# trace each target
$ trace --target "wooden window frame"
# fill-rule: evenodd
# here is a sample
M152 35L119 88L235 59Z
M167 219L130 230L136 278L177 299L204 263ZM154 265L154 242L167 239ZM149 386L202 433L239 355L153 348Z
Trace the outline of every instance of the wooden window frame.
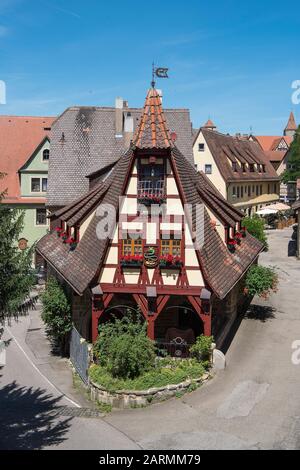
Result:
M128 238L122 239L121 248L122 257L123 256L125 256L130 255L128 256L142 255L143 253L143 242L142 237L139 236L138 238ZM129 246L132 248L131 249L130 253L125 253L125 246ZM135 250L136 247L140 247L141 248L140 253L136 253ZM131 242L126 244L125 242L129 242L127 241ZM140 241L140 243L136 243L139 241Z
M160 241L160 256L166 256L170 255L175 256L182 256L182 239L176 238L168 238L170 239L161 238ZM176 247L178 250L178 245L179 247L180 254L176 254L172 251L175 247L174 242L179 242L179 245L177 243ZM169 245L169 249L168 253L163 253L163 247L167 247L165 246ZM163 245L163 242L167 243L165 244L167 245Z

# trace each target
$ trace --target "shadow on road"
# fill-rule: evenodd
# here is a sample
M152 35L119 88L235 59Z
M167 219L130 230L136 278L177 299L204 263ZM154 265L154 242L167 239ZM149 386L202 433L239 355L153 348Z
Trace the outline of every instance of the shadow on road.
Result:
M70 427L70 418L58 420L56 416L61 398L54 398L44 390L37 388L36 389L19 386L16 381L1 388L0 393L0 419L1 423L0 450L25 450L40 449L48 445L57 445L65 440L64 436Z
M271 319L275 319L275 313L274 315L275 310L274 308L270 306L266 306L258 305L253 304L252 306L251 304L244 318L249 319L258 320L262 322L265 322Z

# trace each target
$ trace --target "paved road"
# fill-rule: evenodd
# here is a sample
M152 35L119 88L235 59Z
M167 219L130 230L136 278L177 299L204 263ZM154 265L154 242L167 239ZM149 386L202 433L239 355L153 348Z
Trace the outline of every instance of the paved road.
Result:
M295 449L300 448L300 365L294 365L291 360L293 340L300 340L300 261L287 256L291 230L270 233L270 251L262 255L261 262L266 265L277 265L280 279L279 292L266 301L255 300L256 305L242 322L231 344L227 354L228 367L202 388L180 399L175 399L143 409L114 412L102 419L55 417L52 411L59 393L34 370L16 345L12 344L9 349L8 360L1 383L8 384L0 391L0 403L9 404L13 422L21 423L21 433L24 419L24 410L16 412L16 408L23 400L19 395L20 387L24 387L25 403L29 405L29 426L25 432L26 440L25 447L75 449L95 448L100 449L125 448L132 449L141 447L147 449ZM49 395L40 406L42 411L38 416L32 405L42 400L37 394L40 387ZM9 437L4 443L21 442L18 438L19 429L9 425L9 418L7 418L8 437L12 432L14 441ZM30 437L31 427L35 435L37 429L45 430L36 440ZM63 397L58 404L72 405ZM14 379L17 383L14 389L11 384ZM18 331L18 337L22 339L22 332Z

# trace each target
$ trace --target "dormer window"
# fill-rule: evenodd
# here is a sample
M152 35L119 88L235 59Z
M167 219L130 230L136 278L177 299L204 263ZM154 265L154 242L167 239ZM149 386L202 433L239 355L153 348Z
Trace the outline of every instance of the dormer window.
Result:
M238 166L237 162L232 162L232 169L234 172L238 172Z
M146 159L140 163L138 173L138 198L139 202L145 205L156 204L160 204L164 202L166 197L165 190L165 167L164 163L154 157L150 157L148 160Z
M242 172L245 173L246 171L246 165L244 162L242 165Z
M249 170L250 172L254 172L255 171L255 167L253 163L249 164Z

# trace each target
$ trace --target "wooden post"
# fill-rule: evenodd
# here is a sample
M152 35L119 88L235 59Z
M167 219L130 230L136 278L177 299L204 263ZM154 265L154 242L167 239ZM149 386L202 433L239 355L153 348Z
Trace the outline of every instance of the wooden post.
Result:
M147 334L150 339L154 341L155 339L155 322L153 318L154 317L148 317L147 324Z
M100 315L98 312L93 310L92 313L92 341L93 343L96 341L98 334L98 323Z

